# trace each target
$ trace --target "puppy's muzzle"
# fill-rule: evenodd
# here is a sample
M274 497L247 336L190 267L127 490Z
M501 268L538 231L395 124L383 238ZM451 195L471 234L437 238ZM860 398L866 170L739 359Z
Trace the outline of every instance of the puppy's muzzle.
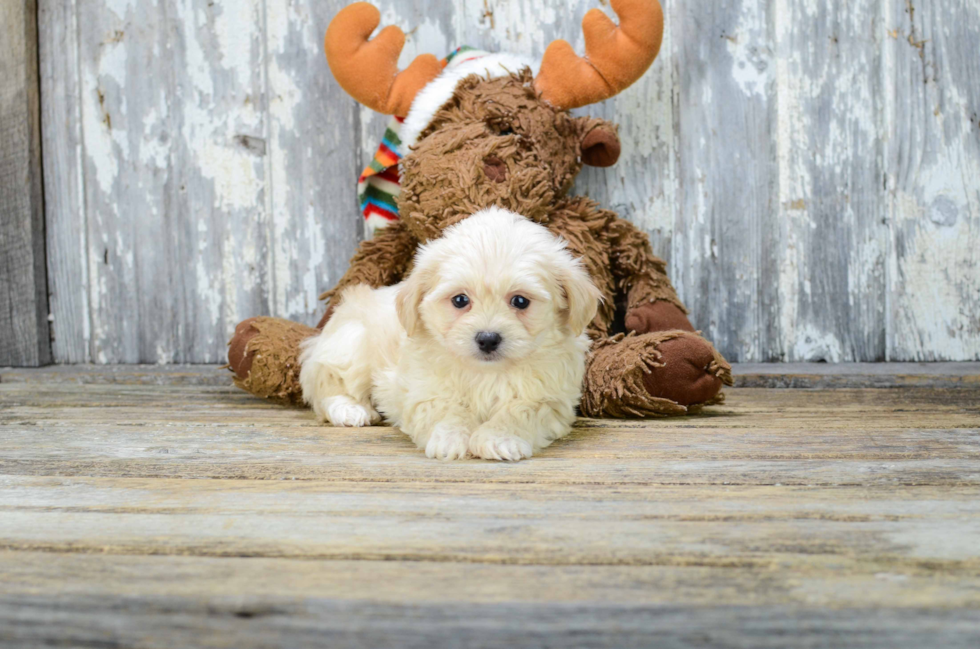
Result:
M502 337L499 333L493 332L478 332L475 337L476 342L481 352L488 354L492 353L498 349L502 341Z

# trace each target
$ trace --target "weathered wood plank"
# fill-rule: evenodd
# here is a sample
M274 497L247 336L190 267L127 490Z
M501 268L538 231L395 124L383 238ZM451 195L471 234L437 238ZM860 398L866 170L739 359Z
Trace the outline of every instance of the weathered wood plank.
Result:
M102 2L75 4L78 45L79 91L83 152L85 234L79 245L85 245L85 263L90 271L88 280L91 358L99 363L143 361L141 341L153 339L152 345L173 350L177 345L172 324L178 318L177 278L169 262L175 246L172 219L176 218L170 144L177 135L173 117L182 107L170 104L175 96L169 56L173 46L164 5L115 5L114 10ZM156 319L142 320L141 308L144 297L168 306ZM60 221L78 218L72 213L53 215L52 227L60 227Z
M780 246L773 202L773 190L776 180L770 136L775 130L772 59L774 47L769 29L770 5L760 0L738 0L727 4L707 0L678 3L672 18L678 101L676 129L678 140L678 210L674 238L675 279L692 315L691 320L731 360L780 360L775 258L769 253Z
M980 406L974 390L913 389L812 391L738 390L713 416L645 421L580 420L573 434L540 454L536 461L512 466L480 462L436 463L426 460L402 434L392 428L334 429L319 425L308 411L277 408L227 389L138 386L2 384L1 388L0 439L4 449L0 472L27 475L282 479L384 482L463 482L471 480L506 483L591 484L796 484L801 485L978 484Z
M980 6L970 0L936 3L890 0L886 4L887 34L883 58L886 185L890 205L886 215L891 232L893 252L888 285L890 292L888 358L913 360L980 359L980 114L980 56L975 35L980 31Z
M0 383L54 383L65 382L79 384L95 383L99 384L160 385L178 386L183 385L200 385L229 387L232 376L229 370L220 365L192 365L180 364L158 365L54 365L43 368L0 368Z
M741 647L848 646L916 647L921 646L967 647L977 639L975 577L961 574L938 575L919 572L849 572L847 576L809 571L794 573L734 567L718 568L661 566L521 566L412 562L328 561L100 555L0 552L0 567L6 578L0 586L0 640L7 646L85 645L87 641L114 642L122 646L266 646L333 646L556 646L705 646Z
M866 648L899 649L938 646L951 649L974 649L979 639L976 611L969 609L836 609L725 605L717 607L572 605L468 604L446 601L431 605L350 602L333 597L310 599L229 596L225 599L124 597L42 596L32 594L0 600L0 638L6 647L129 646L166 649L173 646L267 648L287 646L300 648L330 646L338 649L393 646L415 649L435 647L537 648L564 647L571 649L644 647L655 646L667 649L710 646L737 649L774 649L848 646Z
M271 291L266 251L270 245L267 192L271 189L267 163L268 89L263 67L267 60L264 38L265 1L258 0L230 3L195 0L184 3L162 3L168 12L176 8L177 42L183 46L174 48L169 67L180 109L174 114L171 162L174 171L173 202L162 213L173 220L173 250L167 268L175 278L176 317L170 315L173 307L158 296L145 297L140 316L155 321L164 317L174 317L166 332L176 338L174 348L152 344L161 337L150 333L141 344L141 362L170 362L178 361L219 362L226 360L226 344L239 320L264 311Z
M357 204L356 181L363 161L359 151L359 119L357 106L334 81L324 58L322 40L327 23L346 4L346 0L307 0L291 3L264 2L269 145L266 174L269 179L268 219L271 225L271 271L257 278L270 292L268 312L315 326L323 312L317 296L338 281L348 267L348 261L363 236L363 221Z
M853 564L863 570L956 572L980 579L980 547L973 540L980 527L979 489L963 489L803 489L785 486L765 488L632 487L595 493L595 487L563 487L545 483L500 485L474 483L434 489L431 485L389 485L382 490L349 484L186 480L27 478L3 475L0 479L0 510L4 521L0 549L122 554L279 557L316 559L401 560L549 565L619 565L738 566L828 573ZM566 461L566 471L578 470Z
M0 550L0 570L5 576L0 592L7 597L55 593L68 597L88 596L96 598L141 596L154 599L198 599L202 608L211 606L225 614L290 606L286 599L333 599L342 593L345 600L366 606L369 602L434 604L451 602L489 605L503 603L568 605L583 604L650 606L725 606L737 601L743 605L872 609L888 606L962 608L977 605L976 575L957 571L941 575L930 566L909 567L896 572L878 572L876 565L848 565L848 572L816 569L793 573L732 565L722 569L703 566L556 566L426 562L324 561L223 557L111 555L13 551Z
M81 363L90 361L89 285L88 281L87 224L83 194L84 184L82 164L84 152L81 127L78 31L75 0L38 0L40 80L42 101L41 108L47 260L50 295L52 354L55 361L63 363Z
M168 17L173 7L144 5L112 8L97 3L79 7L82 129L85 143L86 212L88 216L87 249L93 330L91 359L101 362L121 362L223 359L226 335L242 313L253 314L265 303L265 282L254 278L262 269L265 228L259 216L264 152L258 144L264 133L262 99L260 16L257 4L243 10L228 11L202 4L177 8L175 21ZM53 219L75 219L75 214L56 213ZM177 25L176 41L169 26Z
M11 0L0 7L0 141L0 281L0 365L36 366L47 364L51 358L48 321L48 303L45 261L44 225L42 186L38 57L37 8L34 0Z
M780 363L762 364L748 363L736 364L733 369L737 387L816 389L841 388L888 388L904 386L935 387L977 387L980 383L980 364L968 362L948 363L895 363L847 363L841 364L819 363Z
M5 461L36 459L36 449L44 448L43 460L138 459L177 462L198 459L203 452L215 463L278 462L286 469L291 460L312 465L332 462L317 456L396 458L414 459L410 442L395 429L388 427L350 431L319 426L305 419L278 422L257 412L253 417L209 417L203 413L172 412L167 416L140 418L136 410L127 410L101 422L92 410L77 418L59 408L45 420L28 417L22 411L4 419L1 430ZM798 460L821 461L931 461L980 459L980 429L943 427L949 424L979 423L975 414L972 418L941 413L933 416L935 429L891 427L891 421L871 427L856 428L854 436L840 433L851 421L845 417L832 427L820 427L804 421L795 426L754 427L749 423L737 428L650 424L646 428L610 426L608 422L581 420L572 435L543 452L541 458L595 460L599 466L613 460L622 461L625 470L633 461L653 460L678 462L763 463ZM534 474L534 470L509 469L489 470L489 474ZM466 474L433 469L433 477ZM805 431L808 440L794 444Z
M778 203L771 208L778 214L780 247L773 251L778 261L778 281L780 356L785 361L828 361L885 360L887 227L881 218L884 201L879 147L880 53L884 33L879 0L816 3L808 0L780 0L774 4L776 94L778 122L775 134L779 183Z
M379 483L411 483L428 482L448 484L476 480L509 484L521 483L602 485L612 487L630 484L647 485L790 485L815 487L849 485L912 485L980 486L977 459L910 460L889 458L870 460L827 459L725 460L704 461L652 459L627 460L620 457L566 460L556 456L554 449L542 454L536 464L522 464L517 468L471 462L435 466L401 438L384 441L403 444L400 456L336 455L319 457L279 455L273 458L235 454L223 458L193 457L166 448L150 449L162 458L0 459L0 474L34 476L84 476L155 478L260 480L311 480Z
M261 278L265 248L263 147L256 145L265 133L263 98L261 7L257 1L235 9L203 1L175 6L170 3L109 6L96 2L79 6L81 85L86 177L93 357L96 362L167 362L184 360L217 361L224 358L227 335L243 314L258 313L266 301L267 283Z

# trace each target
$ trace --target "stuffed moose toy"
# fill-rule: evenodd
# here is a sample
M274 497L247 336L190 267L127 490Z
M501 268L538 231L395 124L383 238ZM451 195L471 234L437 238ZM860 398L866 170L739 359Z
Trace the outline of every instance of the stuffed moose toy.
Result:
M409 273L417 247L439 236L449 226L486 207L499 205L542 224L565 240L571 252L580 257L604 299L588 331L593 341L583 387L581 413L590 417L639 417L686 414L722 400L721 387L732 383L730 365L695 330L643 231L585 197L567 195L583 164L605 167L616 163L621 149L616 126L603 120L569 115L569 110L611 98L640 78L657 56L663 35L663 13L657 0L611 0L620 25L595 8L582 20L587 54L580 58L563 39L549 45L540 64L511 54L490 54L462 47L442 62L431 55L420 55L402 72L396 65L406 37L399 28L390 25L368 40L381 21L378 9L362 1L342 9L328 27L325 40L326 59L337 81L354 99L378 112L395 116L377 156L359 180L359 199L369 226L379 226L374 237L361 243L339 283L320 297L329 303L321 329L345 288L362 282L377 287L397 284ZM254 395L294 404L303 402L298 380L300 343L318 332L305 325L271 317L256 317L240 322L229 345L229 365L236 375L235 384Z

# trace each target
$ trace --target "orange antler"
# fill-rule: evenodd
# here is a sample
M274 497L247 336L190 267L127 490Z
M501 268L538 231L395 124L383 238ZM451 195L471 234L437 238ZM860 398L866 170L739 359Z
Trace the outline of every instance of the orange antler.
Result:
M398 72L397 62L405 41L405 34L396 26L384 27L372 41L367 39L380 22L380 10L365 2L358 2L342 9L331 22L325 36L325 53L330 67L340 86L357 101L381 113L403 117L407 115L417 93L441 72L442 66L438 59L430 54L419 55L405 71Z
M612 7L621 20L618 27L599 9L591 9L583 19L582 26L585 38L586 57L578 57L567 41L557 40L551 43L544 54L539 73L535 80L535 87L545 100L562 109L570 109L602 101L617 94L639 79L658 55L663 35L663 13L658 0L611 0Z

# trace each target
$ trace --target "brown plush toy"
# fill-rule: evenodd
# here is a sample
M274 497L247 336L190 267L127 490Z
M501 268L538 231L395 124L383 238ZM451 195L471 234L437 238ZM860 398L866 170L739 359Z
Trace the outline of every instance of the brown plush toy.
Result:
M442 63L430 55L419 56L405 71L397 72L397 61L405 36L397 27L386 27L371 41L367 39L380 22L379 10L364 2L346 7L334 19L326 32L326 56L337 81L354 98L377 111L397 116L377 157L361 179L361 200L368 222L385 226L359 247L340 283L320 297L329 301L322 327L345 288L361 282L377 287L398 283L410 270L415 250L451 225L492 204L515 211L542 224L566 240L571 251L580 257L605 298L589 330L594 342L583 387L582 414L593 417L637 417L684 414L721 401L722 384L732 384L730 366L694 328L644 233L589 199L566 195L583 164L606 167L615 163L621 150L616 127L600 119L572 116L566 111L611 97L641 77L658 53L663 31L663 15L657 0L612 0L620 22L618 27L599 10L589 11L583 22L587 55L580 59L565 41L552 42L539 65L509 54L490 54L462 48ZM229 362L239 387L259 396L300 404L298 343L317 330L281 319L262 317L242 321L230 343Z

